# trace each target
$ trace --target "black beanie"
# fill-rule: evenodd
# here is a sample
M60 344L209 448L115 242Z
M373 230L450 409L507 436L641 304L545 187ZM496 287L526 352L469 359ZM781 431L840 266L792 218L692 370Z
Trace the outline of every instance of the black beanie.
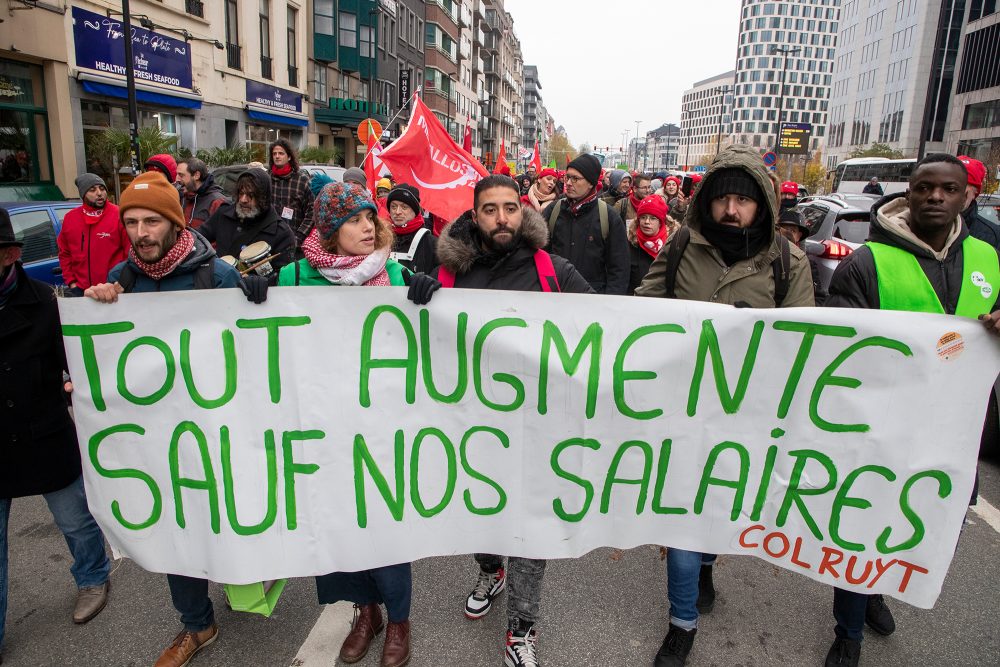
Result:
M420 198L419 190L415 187L405 183L401 183L392 188L388 194L386 203L387 209L395 201L399 201L412 209L417 216L421 213Z
M702 186L699 195L709 202L720 196L731 195L740 195L748 197L753 200L760 206L766 206L767 202L763 192L755 179L746 170L731 167L722 169L711 175Z
M602 167L600 162L594 155L588 154L582 154L567 164L567 170L572 168L579 172L591 185L596 185L599 180Z

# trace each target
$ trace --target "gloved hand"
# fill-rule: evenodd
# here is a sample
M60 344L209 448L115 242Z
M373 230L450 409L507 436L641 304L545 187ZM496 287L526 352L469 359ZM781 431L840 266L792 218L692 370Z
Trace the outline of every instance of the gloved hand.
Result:
M752 307L748 302L744 301L738 301L733 304L736 308L752 308Z
M441 288L442 284L436 279L426 274L422 273L411 274L408 272L404 272L404 283L409 287L407 298L417 305L424 305L429 303L434 292Z
M243 290L248 300L256 304L263 303L267 299L268 279L262 276L250 274L243 277Z

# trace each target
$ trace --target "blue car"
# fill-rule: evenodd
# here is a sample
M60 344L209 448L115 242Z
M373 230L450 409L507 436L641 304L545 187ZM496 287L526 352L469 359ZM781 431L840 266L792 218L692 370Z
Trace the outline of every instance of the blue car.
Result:
M32 201L30 202L7 202L0 205L10 215L16 239L23 242L22 257L23 266L30 277L56 286L63 286L62 273L58 257L57 236L67 213L80 205L80 201Z

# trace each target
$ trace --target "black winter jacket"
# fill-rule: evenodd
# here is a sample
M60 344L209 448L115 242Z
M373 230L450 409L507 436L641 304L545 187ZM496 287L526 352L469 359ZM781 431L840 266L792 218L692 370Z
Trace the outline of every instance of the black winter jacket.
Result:
M431 225L426 225L420 229L426 229L426 233L422 237L419 244L413 251L413 257L410 261L395 255L392 257L400 262L406 268L415 273L430 273L438 264L436 256L437 239L433 234ZM396 235L393 247L393 253L409 254L412 242L419 231L403 235Z
M649 270L654 258L640 247L629 241L630 273L628 291L628 295L633 295L636 289L642 282Z
M962 214L963 218L971 236L989 244L1000 252L1000 227L991 222L983 216L979 215L977 202L973 200L969 207Z
M540 216L529 206L524 206L521 233L521 242L516 249L501 257L487 254L480 243L478 229L468 212L443 229L437 243L437 253L440 263L454 273L456 288L513 290L541 292L542 288L534 262L534 253L548 243L548 228ZM569 262L560 256L552 255L552 260L561 293L593 293L591 286ZM432 273L437 277L440 267Z
M550 253L566 258L590 284L596 293L622 295L628 292L630 264L625 225L614 208L608 205L608 238L603 239L598 208L599 200L586 203L576 215L570 212L569 200L561 199L547 206L541 215L546 224L555 205L560 204L559 215L547 249Z
M47 493L65 488L81 474L80 454L74 425L69 415L63 389L63 370L67 368L60 320L56 297L50 286L29 278L17 262L13 267L18 273L18 286L0 313L0 445L0 498L13 498Z
M914 255L923 270L947 314L955 314L963 279L963 242L970 234L964 224L958 238L953 242L945 259L940 261L924 248L918 246L892 230L879 214L887 205L905 196L902 192L883 198L873 206L869 240L900 248ZM824 305L832 307L880 309L877 274L873 255L868 247L862 245L841 262L834 274L829 289L829 295Z

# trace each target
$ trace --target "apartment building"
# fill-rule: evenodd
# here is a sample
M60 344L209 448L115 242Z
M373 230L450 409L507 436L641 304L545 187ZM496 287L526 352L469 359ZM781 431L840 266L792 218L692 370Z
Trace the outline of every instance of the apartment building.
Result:
M946 151L972 156L984 162L990 169L990 179L1000 180L1000 73L1000 7L995 0L972 0L969 5L966 33L962 39L955 93L952 103Z
M736 71L729 71L697 82L683 93L677 159L673 162L687 169L704 161L717 153L720 147L725 145L729 142L733 132L733 95L736 76ZM756 146L762 146L759 141Z

